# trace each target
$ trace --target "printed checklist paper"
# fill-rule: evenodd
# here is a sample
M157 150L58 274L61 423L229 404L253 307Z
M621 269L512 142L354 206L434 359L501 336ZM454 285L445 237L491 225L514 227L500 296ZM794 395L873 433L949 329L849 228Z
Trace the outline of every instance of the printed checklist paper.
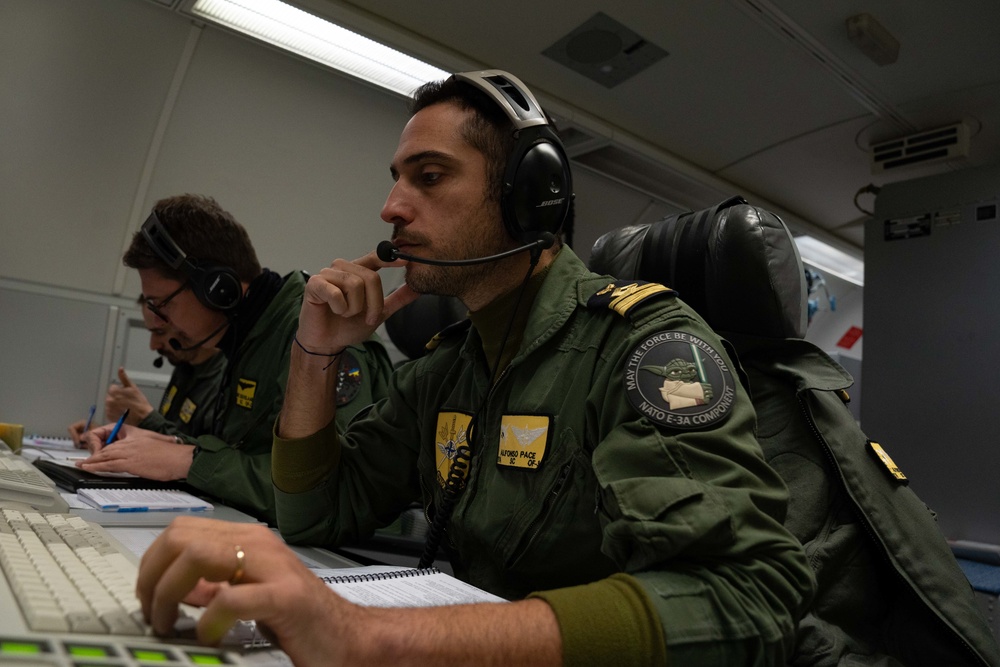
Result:
M208 511L214 509L211 504L184 491L141 489L103 489L85 488L78 491L79 498L88 504L103 511L124 512L165 511Z

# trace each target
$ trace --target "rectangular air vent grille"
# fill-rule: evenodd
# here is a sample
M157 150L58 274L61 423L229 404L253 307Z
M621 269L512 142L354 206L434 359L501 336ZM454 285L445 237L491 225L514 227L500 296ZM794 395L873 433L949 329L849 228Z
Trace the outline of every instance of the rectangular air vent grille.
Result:
M954 124L871 145L871 157L872 173L877 174L912 166L944 161L968 156L969 146L969 128L964 122Z

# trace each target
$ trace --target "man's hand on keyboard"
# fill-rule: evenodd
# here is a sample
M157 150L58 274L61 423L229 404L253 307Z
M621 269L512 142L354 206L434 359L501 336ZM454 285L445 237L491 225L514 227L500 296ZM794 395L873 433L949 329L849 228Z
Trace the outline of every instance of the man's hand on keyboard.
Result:
M168 636L172 634L180 602L206 607L197 624L198 640L204 643L216 645L238 619L253 619L291 657L294 664L343 664L344 652L353 642L345 635L363 623L360 617L373 612L347 602L335 594L267 527L257 524L241 524L194 517L179 517L159 536L144 554L137 582L137 592L144 616L157 634ZM229 584L240 565L237 547L245 553L238 585ZM341 623L330 623L331 619L341 619Z

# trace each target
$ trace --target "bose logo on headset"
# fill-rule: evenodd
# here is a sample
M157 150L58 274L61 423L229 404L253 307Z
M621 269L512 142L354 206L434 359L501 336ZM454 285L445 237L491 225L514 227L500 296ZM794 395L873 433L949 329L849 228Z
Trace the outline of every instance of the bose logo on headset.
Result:
M567 156L561 142L532 94L521 81L509 73L498 69L453 74L453 78L471 85L485 93L497 103L514 125L515 146L505 167L501 197L501 210L504 225L510 236L521 243L530 243L538 239L541 232L558 233L568 216L572 195L571 175Z
M143 224L140 231L143 237L149 244L153 252L170 267L181 272L189 281L193 293L202 304L211 309L227 313L235 309L242 300L242 287L241 282L235 271L225 266L202 262L185 254L172 238L153 211Z

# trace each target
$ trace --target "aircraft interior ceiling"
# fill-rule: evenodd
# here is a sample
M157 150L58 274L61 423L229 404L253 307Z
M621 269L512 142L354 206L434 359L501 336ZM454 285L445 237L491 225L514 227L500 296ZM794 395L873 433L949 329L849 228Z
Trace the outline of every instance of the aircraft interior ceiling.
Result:
M519 0L497 3L441 0L432 4L365 0L353 8L377 19L364 25L444 68L477 65L515 71L558 111L563 110L562 129L579 131L576 161L633 180L686 208L706 207L736 191L779 212L796 233L811 233L855 256L863 254L863 224L873 207L872 186L1000 161L1000 41L996 37L1000 5L990 0L965 0L957 3L870 1L725 0L617 3L599 0L542 3ZM871 145L960 123L969 148L944 161L915 163L872 173ZM876 58L897 41L895 62L880 65L858 45L873 41ZM590 77L600 69L621 70L626 79L611 86ZM871 27L852 40L849 20L867 14L860 22ZM315 8L343 6L342 0L305 0Z

